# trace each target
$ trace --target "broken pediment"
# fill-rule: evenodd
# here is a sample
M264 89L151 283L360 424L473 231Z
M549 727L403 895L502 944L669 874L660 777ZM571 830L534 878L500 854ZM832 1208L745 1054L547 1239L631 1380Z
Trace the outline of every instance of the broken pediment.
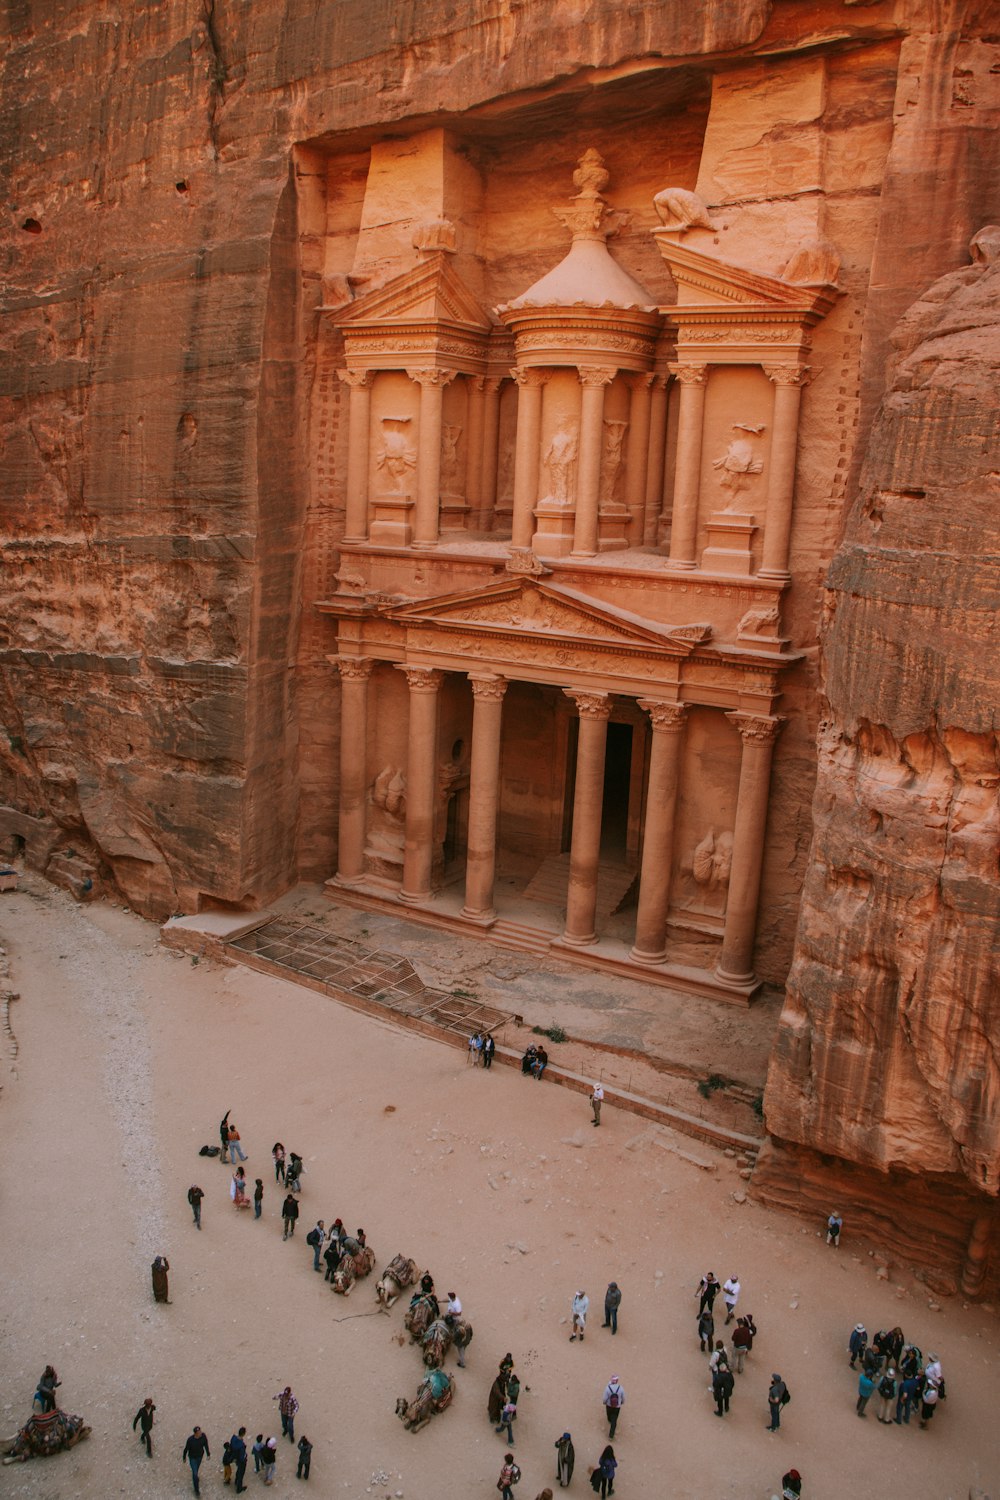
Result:
M471 333L489 334L492 324L490 318L455 271L447 254L436 250L415 267L356 299L347 305L324 309L344 332L346 338L352 331L366 331L373 327L383 329L411 325L441 324Z
M795 283L764 273L737 266L682 243L676 233L666 228L652 231L658 247L678 287L678 305L670 310L672 314L689 307L710 308L751 309L757 314L780 313L796 315L807 321L816 321L829 311L839 294L835 286Z
M484 589L398 605L380 612L400 625L431 626L447 631L517 634L584 642L590 646L602 644L660 650L672 655L687 656L712 634L709 625L699 624L671 628L564 587L526 576L513 576Z

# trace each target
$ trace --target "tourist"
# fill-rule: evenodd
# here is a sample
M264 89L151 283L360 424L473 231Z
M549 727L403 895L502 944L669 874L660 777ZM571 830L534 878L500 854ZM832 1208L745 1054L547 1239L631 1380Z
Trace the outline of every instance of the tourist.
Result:
M468 1059L472 1066L478 1066L482 1058L483 1038L480 1032L477 1030L469 1037L468 1046Z
M512 1434L513 1423L517 1417L516 1402L510 1399L510 1390L502 1407L499 1424L493 1429L498 1433L506 1430L508 1446L513 1446L514 1442Z
M448 1292L444 1320L448 1327L453 1331L456 1322L462 1317L462 1303L455 1292Z
M54 1367L47 1365L39 1379L33 1401L40 1404L42 1414L55 1410L56 1406L55 1389L61 1385Z
M595 1082L593 1086L590 1098L593 1116L593 1126L600 1126L601 1107L604 1099L604 1092L603 1087L600 1082Z
M230 1112L228 1109L220 1123L219 1127L220 1143L220 1160L225 1164L232 1164L227 1161L229 1149L229 1116Z
M282 1214L284 1229L283 1236L285 1240L294 1235L295 1224L299 1215L299 1206L293 1195L289 1192L284 1200L282 1208Z
M204 1196L204 1191L196 1184L190 1187L188 1191L187 1198L193 1213L193 1221L197 1229L201 1230L201 1207Z
M926 1429L936 1410L940 1395L939 1385L929 1378L925 1369L922 1381L918 1387L921 1404L919 1425L921 1429Z
M277 1437L271 1436L266 1441L263 1451L264 1477L264 1484L269 1486L274 1483L276 1469Z
M259 1220L262 1212L263 1188L263 1180L258 1177L255 1181L255 1188L253 1197L254 1209L254 1218Z
M736 1373L742 1374L744 1370L744 1363L746 1355L752 1351L753 1337L747 1318L740 1316L737 1320L737 1327L733 1335L733 1345L736 1363Z
M506 1397L506 1402L517 1408L521 1386L520 1380L512 1368L507 1374Z
M310 1472L312 1445L304 1434L299 1440L298 1445L299 1458L296 1473L297 1478L308 1480Z
M255 1473L260 1473L265 1463L265 1441L262 1433L258 1433L252 1446L252 1450L255 1466Z
M366 1248L367 1244L366 1234L363 1228L358 1228L355 1238L360 1251ZM356 1255L359 1252L355 1251Z
M877 1378L882 1362L882 1357L873 1342L865 1349L862 1359L862 1366L865 1372L873 1379Z
M504 1457L503 1465L497 1483L497 1489L501 1491L502 1500L513 1500L513 1486L519 1482L521 1476L519 1468L514 1462L513 1454L508 1452Z
M507 1379L507 1373L502 1367L491 1386L488 1397L488 1418L496 1431L500 1430L498 1425L501 1421L503 1409L506 1401Z
M828 1217L826 1229L826 1243L833 1246L835 1248L839 1247L839 1239L843 1221L841 1215L835 1211Z
M797 1500L801 1495L802 1480L798 1470L792 1468L782 1478L782 1500Z
M890 1331L888 1346L889 1361L898 1371L902 1353L905 1343L905 1339L901 1328L897 1326Z
M244 1168L239 1166L233 1176L231 1182L230 1196L234 1205L237 1209L249 1208L250 1204L246 1192L246 1181Z
M294 1418L299 1409L299 1404L292 1391L290 1386L286 1386L283 1390L275 1395L272 1399L278 1401L282 1425L282 1436L287 1436L290 1442L294 1443Z
M774 1432L780 1428L780 1422L781 1408L791 1399L786 1385L779 1374L772 1372L771 1381L768 1393L768 1400L770 1419L768 1430Z
M285 1169L286 1155L284 1145L280 1142L276 1142L272 1148L272 1156L274 1164L275 1177L275 1181L281 1183L285 1183Z
M535 1059L537 1055L537 1046L533 1043L528 1045L522 1058L521 1067L522 1075L530 1075L533 1069Z
M327 1246L323 1253L323 1258L327 1267L324 1278L326 1282L331 1282L342 1258L341 1241L335 1225L331 1230Z
M612 1281L606 1290L604 1302L604 1321L601 1326L606 1328L610 1326L613 1335L617 1333L617 1319L622 1295L617 1283Z
M715 1342L713 1351L710 1357L710 1371L714 1373L721 1365L730 1366L730 1355L724 1341L719 1340Z
M867 1331L863 1323L859 1323L855 1327L850 1336L849 1340L848 1351L850 1355L850 1367L855 1369L857 1360L860 1356L863 1361L868 1339Z
M578 1338L583 1341L585 1334L586 1319L589 1308L589 1298L583 1290L579 1290L574 1296L572 1304L572 1331L570 1337L571 1342Z
M169 1303L168 1279L169 1261L165 1256L157 1255L152 1263L151 1270L152 1287L154 1298L158 1303Z
M235 1493L239 1494L245 1491L246 1487L243 1482L247 1465L247 1446L245 1441L246 1431L245 1426L241 1426L236 1434L232 1435L229 1441L229 1448L235 1467Z
M723 1291L727 1314L725 1321L726 1326L733 1321L737 1304L741 1290L741 1285L737 1274L733 1273L723 1285Z
M190 1466L192 1478L193 1490L196 1496L200 1495L199 1480L199 1471L201 1463L206 1456L210 1457L210 1450L207 1438L197 1424L186 1441L182 1455L182 1461L187 1461Z
M878 1421L887 1425L892 1425L893 1418L892 1414L897 1395L897 1378L895 1369L891 1365L878 1383L878 1392L877 1415Z
M719 1418L730 1411L730 1398L734 1389L734 1377L725 1361L720 1361L712 1375L712 1389L716 1404L716 1414Z
M293 1192L301 1192L301 1185L300 1179L303 1168L302 1158L296 1151L290 1151L286 1171L286 1186Z
M890 1362L890 1348L892 1336L888 1329L880 1329L872 1340L872 1348L878 1353L878 1370L880 1370Z
M714 1319L710 1308L706 1307L699 1313L697 1327L701 1352L712 1353L714 1336Z
M858 1387L858 1396L856 1404L856 1410L859 1417L865 1417L867 1404L875 1389L875 1379L863 1369L860 1373Z
M487 1033L483 1041L482 1052L482 1060L484 1069L489 1070L492 1066L493 1059L495 1054L496 1045L495 1040L491 1033Z
M699 1313L707 1307L709 1311L713 1310L716 1297L721 1289L720 1284L711 1270L702 1277L695 1295L699 1300Z
M895 1421L896 1425L909 1424L911 1411L916 1404L919 1388L919 1378L916 1373L903 1376L899 1381L898 1388Z
M924 1373L926 1379L938 1389L939 1395L944 1396L944 1381L941 1363L936 1353L929 1353L928 1360Z
M234 1458L231 1446L228 1440L224 1446L222 1457L223 1480L226 1485L231 1483Z
M229 1164L234 1164L238 1155L240 1162L245 1162L247 1157L242 1148L240 1134L235 1124L230 1123L228 1134L229 1154Z
M321 1271L320 1259L326 1236L324 1220L318 1219L313 1229L306 1234L306 1242L313 1250L313 1268L316 1273Z
M549 1059L548 1054L544 1046L539 1046L532 1069L536 1080L540 1080L547 1066Z
M625 1393L617 1375L612 1375L604 1390L603 1400L609 1425L609 1440L614 1439L620 1411L625 1402Z
M154 1421L154 1415L156 1408L152 1398L145 1398L144 1402L135 1415L132 1425L134 1432L138 1426L140 1441L144 1443L148 1457L152 1457L151 1431Z
M617 1461L612 1447L609 1442L601 1454L595 1474L600 1476L600 1493L602 1500L614 1495L614 1484L617 1466Z
M570 1432L564 1432L554 1445L557 1451L557 1481L561 1488L568 1487L571 1481L575 1465L575 1451Z

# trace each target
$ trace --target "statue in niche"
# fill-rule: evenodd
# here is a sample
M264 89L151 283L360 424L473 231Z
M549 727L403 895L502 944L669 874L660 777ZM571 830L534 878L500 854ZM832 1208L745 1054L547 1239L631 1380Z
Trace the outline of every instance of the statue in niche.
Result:
M692 876L702 895L707 909L721 912L724 908L731 870L733 849L733 834L725 830L716 837L711 828L697 845L692 856Z
M752 439L763 433L764 426L738 423L732 425L732 431L739 433L745 433L750 436L734 438L721 456L713 460L713 468L718 471L720 488L729 492L730 499L724 509L731 510L735 508L737 498L762 471L764 462L755 452Z
M461 491L461 479L458 448L463 429L460 425L443 425L442 433L441 486L443 491L453 495Z
M600 499L607 503L614 503L618 498L617 492L619 487L623 470L623 445L628 423L623 421L605 420L603 424L603 440L600 473Z
M654 207L664 227L682 234L687 230L698 227L713 230L718 227L712 219L704 202L697 193L678 187L668 187L655 195L653 201Z
M387 490L398 493L403 491L408 476L416 467L416 451L409 442L411 417L384 417L382 421L383 435L381 448L376 466L385 476Z
M549 489L547 498L559 504L570 505L575 497L575 471L578 453L577 431L575 427L569 429L561 428L556 431L551 440L544 459L549 475Z
M406 784L402 771L389 764L376 776L370 792L371 811L367 840L370 852L394 863L399 863L405 843Z

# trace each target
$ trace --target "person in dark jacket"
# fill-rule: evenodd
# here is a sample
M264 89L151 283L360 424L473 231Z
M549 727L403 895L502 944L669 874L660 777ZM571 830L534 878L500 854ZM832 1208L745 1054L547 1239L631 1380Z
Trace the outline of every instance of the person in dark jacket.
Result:
M152 1457L151 1429L154 1424L154 1415L156 1408L152 1398L146 1398L143 1404L139 1409L132 1422L133 1431L140 1427L140 1439L145 1445L148 1457Z
M294 1235L295 1225L299 1215L299 1206L297 1201L290 1192L284 1200L282 1208L282 1215L284 1227L283 1239L286 1239Z
M196 1425L185 1443L181 1461L187 1461L191 1469L193 1489L196 1496L200 1495L199 1480L199 1468L205 1456L210 1457L210 1450L207 1438L200 1427Z
M720 1417L729 1412L730 1406L730 1400L734 1387L734 1377L727 1364L720 1362L713 1373L712 1380L713 1393L716 1403L716 1415Z
M699 1315L697 1328L700 1342L701 1351L711 1353L713 1348L714 1334L715 1329L713 1316L710 1308L706 1307Z
M557 1480L560 1487L568 1487L571 1481L575 1465L575 1451L570 1432L564 1432L554 1445L557 1450Z
M482 1047L482 1061L484 1069L489 1070L491 1067L495 1053L496 1043L491 1033L487 1033L484 1039Z
M787 1387L779 1373L772 1373L771 1382L768 1393L768 1403L770 1416L769 1431L779 1431L781 1410L787 1394Z
M617 1319L622 1295L617 1283L613 1280L607 1287L604 1302L604 1311L605 1315L602 1327L610 1327L613 1335L617 1333Z
M247 1465L246 1427L240 1427L237 1433L232 1435L228 1445L232 1460L235 1466L235 1494L244 1493L247 1487L243 1483Z
M740 1316L737 1320L737 1327L733 1335L733 1345L736 1364L736 1373L743 1374L745 1357L751 1352L753 1344L753 1334L747 1318Z
M308 1481L310 1470L312 1445L304 1435L298 1441L298 1451L299 1455L296 1476Z
M852 1332L849 1339L848 1351L850 1355L850 1368L856 1368L856 1362L859 1357L863 1359L867 1344L867 1332L863 1323L858 1323Z
M610 1444L605 1447L601 1455L596 1473L600 1474L600 1493L602 1500L614 1495L614 1486L616 1471L618 1466L612 1446Z

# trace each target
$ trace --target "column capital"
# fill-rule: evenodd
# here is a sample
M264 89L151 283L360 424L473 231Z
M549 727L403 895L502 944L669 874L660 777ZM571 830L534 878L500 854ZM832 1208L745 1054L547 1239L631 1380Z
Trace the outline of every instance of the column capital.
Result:
M654 732L663 731L677 732L682 729L687 718L688 708L687 704L644 699L637 699L638 706L649 714Z
M569 689L563 689L564 693L576 703L580 719L602 720L607 721L610 716L611 708L611 698L609 694Z
M468 677L475 699L499 701L503 699L508 686L508 681L503 677L491 674L476 675L469 673Z
M580 384L585 387L603 387L609 385L614 379L618 372L617 367L599 366L578 366L577 371Z
M624 376L625 385L633 392L640 392L652 389L657 378L654 373L642 372L640 373L629 373Z
M366 679L370 676L375 664L374 659L365 657L359 658L354 658L339 656L329 656L328 660L338 671L342 679L349 679L353 680Z
M445 675L443 671L437 669L401 664L396 664L396 669L401 671L405 675L410 692L431 694L436 693Z
M793 365L777 364L765 364L761 367L768 379L776 386L804 386L809 382L810 374L810 367Z
M482 388L487 395L495 395L500 391L505 380L510 377L503 375L499 375L493 376L487 375L482 378Z
M510 377L520 388L539 388L544 386L549 378L549 371L534 367L526 368L515 367L510 370Z
M373 383L376 371L371 369L345 369L337 370L338 379L345 384L352 388L370 388Z
M740 712L731 712L726 714L727 719L734 725L746 745L752 744L761 746L773 744L785 720L779 716L761 716Z
M408 378L421 386L444 387L457 377L459 372L454 369L447 369L435 367L423 367L421 368L406 368L405 372Z
M673 362L668 365L669 372L683 385L704 386L707 382L709 368L707 364L684 364Z

